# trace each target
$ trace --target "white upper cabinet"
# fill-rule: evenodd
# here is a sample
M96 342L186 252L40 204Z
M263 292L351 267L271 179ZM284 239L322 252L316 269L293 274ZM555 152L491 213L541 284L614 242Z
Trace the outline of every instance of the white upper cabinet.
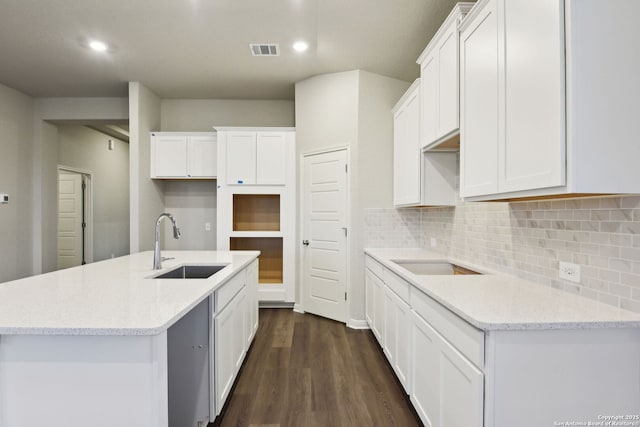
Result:
M217 178L217 148L216 137L214 133L189 133L167 132L152 132L151 137L151 178L188 179L200 178L209 179Z
M421 114L420 118L421 128L421 147L433 148L448 140L459 133L459 50L458 25L460 21L471 8L474 3L457 3L445 21L416 62L420 63L421 89Z
M281 185L285 185L286 181L286 133L282 132L258 132L256 144L256 181L258 184Z
M632 18L640 13L640 2L629 0L598 1L592 0L480 0L460 26L461 144L461 196L471 200L489 200L570 195L630 193L640 193L640 170L631 159L638 159L637 143L632 135L637 135L639 128L640 105L637 101L640 85L636 76L640 74L640 57L629 53L636 51L635 42L640 39L640 29Z
M499 131L498 120L498 40L496 0L490 0L469 26L461 34L461 88L463 96L461 107L462 146L460 154L461 172L461 187L460 192L463 197L484 194L490 194L498 192L498 135Z
M455 205L457 198L457 152L423 152L420 146L420 87L421 79L417 79L398 102L393 110L394 116L394 205L400 207L405 206L440 206Z
M420 79L417 79L393 109L394 119L394 205L401 206L419 205L421 200L420 175L420 158L421 154L419 136L420 132L419 121Z
M226 173L227 185L286 185L288 138L294 134L290 131L282 131L222 130L225 128L218 128L226 144Z
M188 176L195 177L217 177L217 145L215 135L209 136L190 136L188 139Z
M226 168L227 172L227 184L256 184L256 132L250 132L234 131L227 134Z

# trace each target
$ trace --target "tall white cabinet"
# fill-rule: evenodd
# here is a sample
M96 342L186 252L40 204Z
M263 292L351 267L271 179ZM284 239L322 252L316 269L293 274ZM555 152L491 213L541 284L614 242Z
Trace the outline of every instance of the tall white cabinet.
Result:
M598 1L594 0L480 0L460 26L461 102L461 196L471 200L507 199L525 197L606 193L636 193L640 171L631 159L638 157L637 145L633 137L639 130L640 105L637 101L640 85L636 76L640 74L640 57L631 54L640 35L635 18L640 12L640 3L633 0Z
M258 297L260 301L283 302L294 302L295 250L294 242L295 232L295 128L216 127L218 144L217 219L217 250L261 250L258 277Z

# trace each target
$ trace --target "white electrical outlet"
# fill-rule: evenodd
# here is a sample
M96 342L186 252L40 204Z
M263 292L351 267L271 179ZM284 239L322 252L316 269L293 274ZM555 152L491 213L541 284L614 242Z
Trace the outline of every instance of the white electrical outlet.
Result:
M581 279L580 270L580 265L561 261L559 264L559 277L562 279L577 283L580 283Z
M435 247L437 246L437 242L436 238L432 237L430 239L430 247Z
M211 231L211 224L210 222L206 222L205 225L205 231Z

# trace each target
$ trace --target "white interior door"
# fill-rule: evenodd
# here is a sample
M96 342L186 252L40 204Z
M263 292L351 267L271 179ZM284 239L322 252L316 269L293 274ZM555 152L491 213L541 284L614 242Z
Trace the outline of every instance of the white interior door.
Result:
M61 269L81 265L83 260L83 230L82 226L83 218L83 195L82 182L83 178L81 174L61 171L59 175L58 227L58 268Z
M302 202L303 216L302 248L304 310L308 312L343 322L346 320L347 238L347 153L344 149L304 157L303 170L303 198Z

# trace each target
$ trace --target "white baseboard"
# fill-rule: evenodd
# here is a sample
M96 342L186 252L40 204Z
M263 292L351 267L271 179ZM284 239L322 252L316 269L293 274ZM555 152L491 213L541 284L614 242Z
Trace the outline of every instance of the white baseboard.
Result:
M296 302L293 307L293 311L297 313L304 314L305 312L301 304L297 304Z
M347 327L354 329L369 329L369 326L366 320L349 319L347 322Z

